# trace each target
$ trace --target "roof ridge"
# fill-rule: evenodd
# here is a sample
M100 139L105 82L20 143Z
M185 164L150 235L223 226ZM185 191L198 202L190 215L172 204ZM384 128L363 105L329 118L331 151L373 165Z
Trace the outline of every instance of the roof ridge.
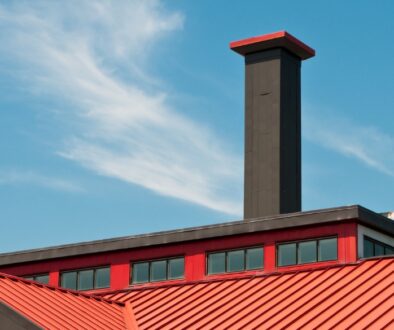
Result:
M138 324L136 319L135 314L130 302L125 302L123 310L124 320L125 320L126 328L130 330L139 329Z
M307 268L297 269L293 269L285 271L278 271L267 273L240 275L233 276L225 274L227 276L218 278L206 279L177 283L169 283L157 285L134 287L118 290L110 291L106 293L99 293L103 296L114 295L121 293L136 291L154 290L163 288L180 286L193 285L205 283L211 283L218 282L239 280L255 278L260 278L274 276L281 276L285 275L290 274L309 272L317 270L322 270L336 268L341 268L349 266L358 266L364 263L377 260L394 258L393 254L386 256L381 256L358 260L355 262L341 264L337 264L321 266L314 266ZM116 301L118 300L112 298L105 298L109 300Z
M125 303L106 298L96 295L82 292L74 290L62 288L47 284L40 283L36 281L31 280L16 276L0 272L0 279L3 278L24 283L30 285L34 285L38 287L41 287L56 291L63 293L69 293L76 296L80 296L89 299L93 299L111 304L116 304L122 307L124 307Z

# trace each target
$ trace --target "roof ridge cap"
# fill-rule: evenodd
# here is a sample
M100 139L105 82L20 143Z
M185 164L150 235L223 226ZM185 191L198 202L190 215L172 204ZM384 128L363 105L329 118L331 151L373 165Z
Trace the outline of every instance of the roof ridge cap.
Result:
M383 259L394 259L394 255L389 256L380 256L363 259L360 259L354 262L343 263L339 264L328 265L316 267L312 267L300 269L295 269L284 271L277 271L268 273L256 274L251 274L240 276L232 276L210 279L205 279L201 280L178 283L174 283L151 286L137 287L138 288L132 287L124 289L111 291L103 294L103 296L108 295L113 295L121 293L135 292L149 290L154 290L169 287L192 285L224 281L245 280L245 279L260 278L272 276L280 276L290 274L309 272L337 268L343 268L349 266L358 266L366 262ZM118 301L114 298L105 298L114 301Z

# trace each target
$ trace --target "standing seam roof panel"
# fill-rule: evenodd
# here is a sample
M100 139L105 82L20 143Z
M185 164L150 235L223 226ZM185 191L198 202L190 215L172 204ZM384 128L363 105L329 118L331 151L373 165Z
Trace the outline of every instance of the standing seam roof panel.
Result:
M0 274L0 300L33 322L42 327L48 329L126 329L126 324L124 314L124 307L115 302L108 301L104 299L68 290L56 288L8 275Z
M128 292L106 294L106 297L120 297L121 301L130 302L135 311L135 318L141 329L237 329L244 328L248 329L313 328L325 329L332 328L377 329L384 328L393 329L392 317L393 307L393 286L394 256L380 258L366 259L354 264L338 265L321 268L312 268L307 270L232 278L181 284L170 284L158 287L133 288Z

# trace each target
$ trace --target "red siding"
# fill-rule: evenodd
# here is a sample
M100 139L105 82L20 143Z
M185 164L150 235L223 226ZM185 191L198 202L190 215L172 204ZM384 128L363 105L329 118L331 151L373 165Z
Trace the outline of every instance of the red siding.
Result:
M283 271L295 268L297 269L310 268L312 265L303 265L277 268L275 262L275 244L279 242L328 236L338 235L338 261L323 263L325 264L356 262L357 258L357 227L355 222L327 225L278 231L252 233L241 235L225 237L160 246L139 248L122 251L117 251L93 255L87 255L13 266L0 268L0 271L18 276L50 272L50 285L59 285L59 271L64 270L98 266L111 265L111 285L110 289L114 290L124 288L129 285L130 270L130 262L133 261L185 255L185 279L179 281L193 281L214 277L205 275L205 256L207 251L211 251L258 245L264 245L265 249L263 273L278 271ZM316 263L316 265L322 265L322 263ZM229 275L221 275L221 277Z

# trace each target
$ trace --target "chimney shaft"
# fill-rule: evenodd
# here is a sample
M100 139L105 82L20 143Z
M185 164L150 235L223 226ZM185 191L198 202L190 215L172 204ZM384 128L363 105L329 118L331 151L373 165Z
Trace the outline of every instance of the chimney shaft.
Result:
M313 56L316 52L286 32L280 32L230 43L230 48L245 57L245 165L244 188L244 219L301 211L301 128L300 73L301 61Z

